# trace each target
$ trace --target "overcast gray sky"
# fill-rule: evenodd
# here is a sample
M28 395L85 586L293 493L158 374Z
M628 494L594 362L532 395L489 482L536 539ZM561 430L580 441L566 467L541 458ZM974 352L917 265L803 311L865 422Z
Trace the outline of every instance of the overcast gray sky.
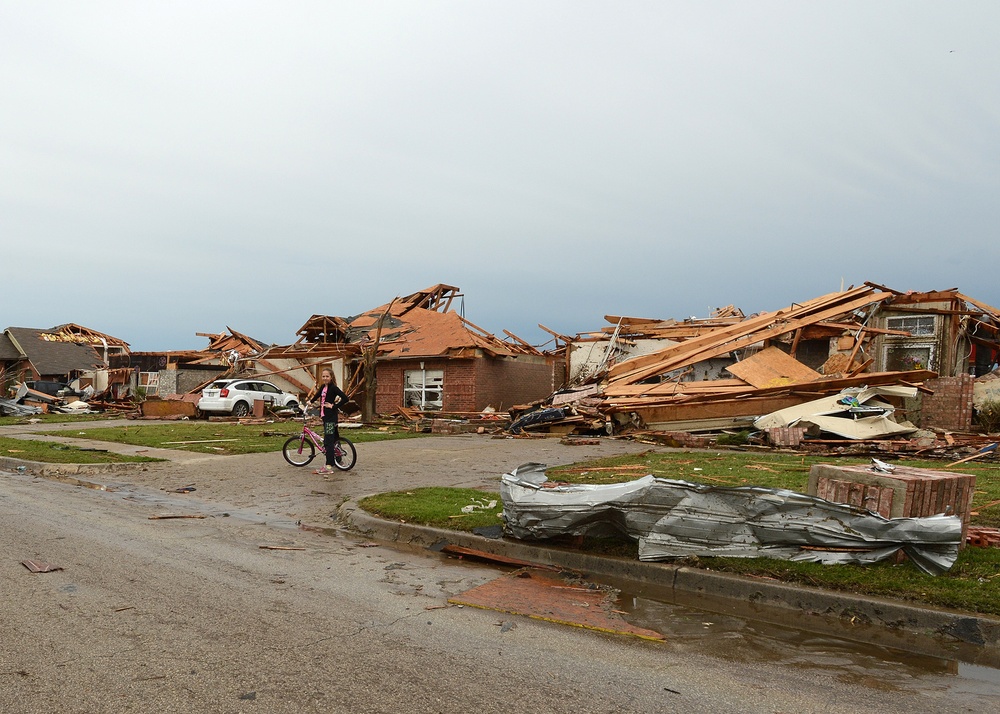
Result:
M606 313L680 319L733 303L748 313L774 309L868 280L901 290L959 289L998 307L1000 188L1000 3L899 1L767 2L410 1L406 2L35 2L0 0L0 214L3 326L47 327L71 321L121 337L138 350L199 349L208 343L194 334L234 328L268 342L289 343L311 314L351 315L439 282L462 288L467 319L502 336L504 327L539 345L549 339L537 323L567 335L602 327Z

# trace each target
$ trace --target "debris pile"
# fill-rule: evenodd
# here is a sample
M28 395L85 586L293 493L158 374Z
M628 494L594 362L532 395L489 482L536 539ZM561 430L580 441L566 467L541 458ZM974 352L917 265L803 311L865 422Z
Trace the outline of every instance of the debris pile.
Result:
M914 439L912 450L949 446L938 442L930 409L925 409L923 430L906 417L941 386L939 376L987 374L995 367L1000 348L1000 312L954 290L925 293L903 293L871 283L776 310L747 316L731 305L716 311L710 318L679 321L607 316L609 327L569 339L566 361L569 386L540 401L511 410L511 433L627 434L662 441L665 435L743 432L763 444L798 447L803 439L812 441L872 443ZM958 416L943 432L968 431L971 410ZM994 398L1000 403L1000 379L989 383L998 389L988 393L976 382L978 401Z

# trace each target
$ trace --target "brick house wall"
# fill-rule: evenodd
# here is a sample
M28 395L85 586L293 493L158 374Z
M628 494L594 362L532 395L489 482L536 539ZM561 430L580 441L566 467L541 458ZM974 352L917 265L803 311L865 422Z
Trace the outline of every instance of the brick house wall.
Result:
M954 377L944 377L928 380L923 385L932 390L934 394L923 394L921 399L920 426L924 428L936 428L952 430L969 430L972 426L974 378L968 374L961 374Z
M402 404L403 388L403 371L413 365L408 362L391 362L378 364L376 376L377 383L375 411L380 414L390 414L399 409Z
M549 396L556 388L556 371L562 368L550 358L522 355L515 358L482 358L423 360L424 370L443 370L443 413L480 412L489 405L502 412L514 405L534 401ZM404 371L418 369L420 362L413 360L397 360L379 363L377 377L376 411L381 414L390 414L399 409L403 402Z
M490 405L499 412L505 412L513 406L529 403L550 396L561 384L562 380L557 380L557 371L561 372L562 365L549 358L527 355L521 355L513 359L479 360L477 367L476 400L476 411L480 411Z

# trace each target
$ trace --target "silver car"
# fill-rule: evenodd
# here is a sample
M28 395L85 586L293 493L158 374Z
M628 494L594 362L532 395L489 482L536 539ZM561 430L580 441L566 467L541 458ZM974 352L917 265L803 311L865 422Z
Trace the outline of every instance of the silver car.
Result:
M298 404L299 399L296 395L281 391L275 385L263 380L246 378L248 379L229 379L217 380L203 390L196 407L201 411L208 413L229 413L237 417L243 417L251 412L254 401L258 400L279 408L295 408Z

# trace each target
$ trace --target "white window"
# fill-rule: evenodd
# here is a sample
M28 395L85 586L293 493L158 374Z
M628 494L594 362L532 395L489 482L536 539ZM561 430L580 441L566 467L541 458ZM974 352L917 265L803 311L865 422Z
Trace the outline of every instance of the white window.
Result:
M404 406L427 411L443 409L443 370L428 370L420 369L404 371L404 392L403 396Z
M158 382L159 372L139 372L139 387L143 389L146 397L158 395Z
M925 369L931 369L932 361L934 357L934 346L929 344L898 344L887 346L886 350L885 367L886 371L905 371Z
M891 317L887 319L887 325L888 329L897 330L904 330L910 332L912 336L933 336L935 333L935 316L914 316L912 317Z

